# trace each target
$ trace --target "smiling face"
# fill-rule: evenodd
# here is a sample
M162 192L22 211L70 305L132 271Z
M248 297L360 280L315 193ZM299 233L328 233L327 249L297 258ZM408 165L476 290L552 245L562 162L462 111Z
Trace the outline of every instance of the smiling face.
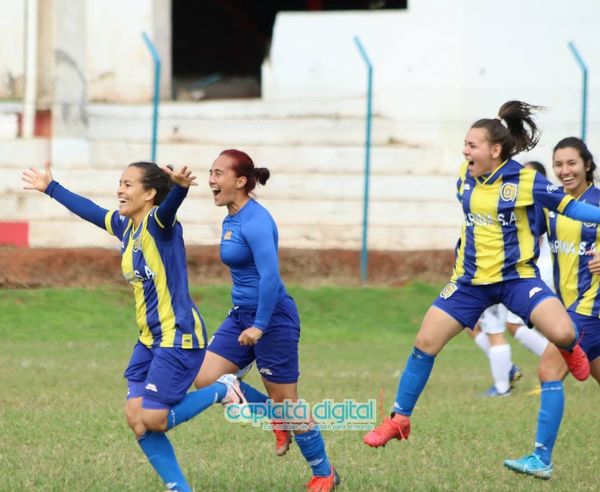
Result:
M246 177L237 177L235 171L232 169L233 159L226 155L220 155L213 163L209 172L209 178L208 183L213 195L214 202L216 206L227 206L230 214L237 212L243 205L248 200L248 196L244 189L246 182Z
M553 159L553 170L556 176L568 194L578 197L587 189L588 185L586 178L586 174L590 167L590 163L585 163L578 150L572 147L568 147L558 149L554 152Z
M129 166L123 172L120 180L117 194L118 198L119 206L118 210L120 215L133 219L136 228L147 213L154 205L154 198L157 192L153 188L149 190L145 190L142 182L143 172L140 168L133 166Z
M470 128L465 137L463 152L464 157L468 162L468 172L473 177L478 177L490 173L501 164L500 153L501 155L501 144L490 144L487 132L484 128Z

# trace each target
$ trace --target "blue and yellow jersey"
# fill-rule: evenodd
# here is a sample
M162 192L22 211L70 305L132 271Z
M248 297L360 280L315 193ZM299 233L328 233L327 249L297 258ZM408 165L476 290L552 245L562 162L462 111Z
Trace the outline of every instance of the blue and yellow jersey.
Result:
M593 256L600 248L600 237L597 224L577 221L550 211L546 211L548 233L550 249L552 254L554 282L557 287L557 293L566 307L586 316L600 317L600 276L591 274L588 267L588 263ZM595 205L600 205L600 189L591 186L576 200Z
M185 251L181 224L177 222L164 226L156 216L156 206L147 215L136 230L133 226L133 221L119 215L118 211L108 212L105 217L106 230L121 240L121 265L123 276L133 286L135 301L136 319L140 334L139 341L148 347L174 347L188 349L205 347L205 335L199 312L189 294Z
M181 225L176 219L176 212L189 190L175 185L160 206L150 210L138 228L134 229L132 220L119 215L118 211L109 211L86 198L69 191L53 180L44 192L79 216L114 235L121 240L122 270L124 276L133 286L135 298L136 316L140 342L150 348L161 347L171 347L187 349L203 348L206 344L206 332L198 310L189 295L185 250Z
M464 217L461 235L457 248L452 281L477 285L490 284L520 278L532 278L540 276L535 261L539 253L538 239L544 228L541 206L561 213L573 199L534 170L527 169L514 160L507 160L489 175L476 178L469 176L467 161L462 164L457 186L457 196L462 205Z

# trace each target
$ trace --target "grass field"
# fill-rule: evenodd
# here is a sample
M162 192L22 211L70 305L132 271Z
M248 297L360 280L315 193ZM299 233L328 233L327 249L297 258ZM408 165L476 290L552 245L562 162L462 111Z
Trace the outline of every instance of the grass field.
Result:
M0 290L0 490L15 491L160 491L163 487L137 446L121 412L126 389L122 374L136 337L131 292L127 289ZM526 373L510 398L486 399L477 396L491 385L487 360L466 335L459 335L438 357L431 379L415 410L410 441L389 443L384 449L370 449L361 443L362 432L330 431L324 434L330 457L342 476L342 490L354 491L443 490L597 490L600 459L597 449L600 439L600 393L595 382L577 383L567 379L565 417L555 452L555 475L549 483L504 471L501 460L531 451L539 398L525 394L535 386L535 357L513 343L513 358ZM402 289L325 287L289 289L298 302L302 319L300 395L310 401L378 398L383 390L386 410L392 404L399 378L422 316L441 286L412 283ZM275 457L271 432L225 422L221 406L217 406L169 433L189 482L199 491L301 491L310 474L295 445L285 458ZM192 289L212 333L229 309L229 288L212 286ZM259 381L254 370L247 380Z

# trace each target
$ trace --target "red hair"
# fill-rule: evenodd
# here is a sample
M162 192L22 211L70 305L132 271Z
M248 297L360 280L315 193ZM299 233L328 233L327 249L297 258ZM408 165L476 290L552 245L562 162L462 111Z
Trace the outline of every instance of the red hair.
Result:
M242 151L234 149L228 149L221 152L219 155L225 155L233 160L231 167L237 177L246 177L247 181L244 187L245 193L250 194L256 186L257 182L264 185L270 176L270 171L266 168L255 167L254 163L248 154Z

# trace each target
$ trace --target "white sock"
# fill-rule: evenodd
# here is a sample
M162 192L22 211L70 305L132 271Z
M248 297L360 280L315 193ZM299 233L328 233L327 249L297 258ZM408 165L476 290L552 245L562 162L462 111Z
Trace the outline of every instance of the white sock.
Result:
M510 388L509 378L509 374L512 363L511 358L511 349L509 344L499 345L490 347L489 352L490 365L495 387L499 393L505 393Z
M480 332L475 336L474 340L475 342L485 354L488 359L489 359L490 355L489 350L490 350L490 346L489 339L486 333L482 332Z
M524 325L521 325L515 333L515 338L526 348L539 357L541 356L549 342L535 329L530 329Z

